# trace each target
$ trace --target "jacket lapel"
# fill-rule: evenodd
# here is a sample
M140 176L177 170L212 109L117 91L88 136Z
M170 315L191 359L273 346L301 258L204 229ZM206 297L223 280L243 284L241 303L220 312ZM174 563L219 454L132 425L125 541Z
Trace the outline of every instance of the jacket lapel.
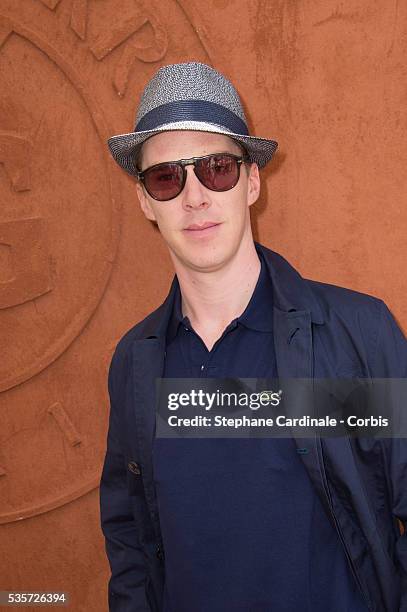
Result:
M274 308L274 340L278 375L280 380L295 378L312 379L314 375L311 313L307 311L299 311L285 312ZM331 516L324 485L324 472L322 468L320 441L316 435L311 438L301 438L293 434L293 438L296 444L297 450L310 477L312 482L324 505L329 517ZM294 391L294 395L290 399L290 410L299 416L306 413L303 402L304 397Z
M172 311L173 303L178 286L178 279L174 277L169 294L163 304L147 318L143 330L142 337L133 341L131 349L131 368L133 399L133 414L135 426L135 454L141 466L141 473L146 501L149 509L158 543L162 546L162 539L160 530L155 487L154 488L152 453L156 422L157 379L162 378L164 370L165 350L165 336L168 323Z
M152 467L150 458L155 431L156 413L156 379L162 377L164 369L165 344L162 338L150 338L135 341L132 348L133 354L133 362L134 398L136 429L138 435L137 444L140 454L140 460L143 468L144 480L149 481L152 477Z

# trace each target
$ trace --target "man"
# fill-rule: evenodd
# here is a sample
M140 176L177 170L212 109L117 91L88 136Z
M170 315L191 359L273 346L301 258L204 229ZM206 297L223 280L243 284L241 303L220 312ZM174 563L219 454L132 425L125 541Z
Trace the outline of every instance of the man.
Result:
M110 611L219 612L323 612L393 612L407 609L405 577L407 569L407 538L400 533L398 520L407 520L407 455L404 440L329 438L168 439L155 436L155 382L157 378L266 378L407 377L407 343L385 304L376 298L302 278L284 258L252 240L249 210L261 191L259 170L272 158L278 143L249 135L238 94L226 78L205 64L189 63L162 67L145 88L138 110L134 132L109 139L110 152L121 167L138 179L136 188L144 216L156 223L167 245L176 273L166 302L123 336L116 348L109 371L110 417L106 455L101 482L101 518L112 575L109 584Z

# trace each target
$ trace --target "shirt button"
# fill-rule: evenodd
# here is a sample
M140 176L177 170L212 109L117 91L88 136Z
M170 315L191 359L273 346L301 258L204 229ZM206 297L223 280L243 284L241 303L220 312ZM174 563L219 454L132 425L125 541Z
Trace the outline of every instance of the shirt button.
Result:
M203 370L205 366L204 365L203 363L201 366L201 370Z

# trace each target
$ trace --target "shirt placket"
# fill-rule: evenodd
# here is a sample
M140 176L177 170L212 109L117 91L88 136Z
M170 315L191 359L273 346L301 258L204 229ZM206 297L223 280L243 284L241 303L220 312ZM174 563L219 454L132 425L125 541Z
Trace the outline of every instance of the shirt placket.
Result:
M218 354L219 345L224 339L227 334L237 326L237 322L235 320L226 328L221 336L215 343L210 352L202 340L190 325L183 323L184 331L188 336L188 354L183 357L187 357L187 361L190 365L190 373L191 377L205 377L210 376L217 377L221 374L220 369L220 365L212 364L214 357ZM182 350L184 350L184 344L181 343Z

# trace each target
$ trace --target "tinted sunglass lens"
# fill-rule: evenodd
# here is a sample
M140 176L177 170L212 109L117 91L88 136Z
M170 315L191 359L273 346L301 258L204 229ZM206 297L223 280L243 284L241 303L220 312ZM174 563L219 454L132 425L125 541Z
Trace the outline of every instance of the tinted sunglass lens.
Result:
M180 165L168 163L169 164L161 164L146 172L144 178L144 184L149 194L155 199L163 201L174 198L181 192L183 184L183 169Z
M225 191L233 188L236 184L239 178L239 165L235 157L225 154L220 155L211 155L199 161L196 166L195 172L199 180L209 189L216 191Z

